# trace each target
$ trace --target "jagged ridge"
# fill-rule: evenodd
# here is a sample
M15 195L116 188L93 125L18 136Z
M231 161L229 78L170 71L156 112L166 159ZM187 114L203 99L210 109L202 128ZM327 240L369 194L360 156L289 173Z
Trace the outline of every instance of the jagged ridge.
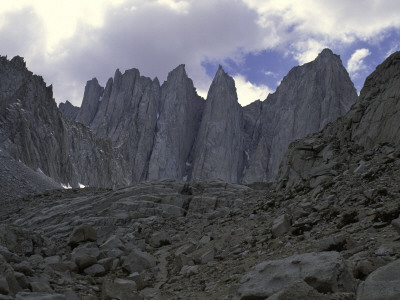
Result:
M130 182L134 183L148 179L170 178L188 180L196 180L218 178L231 182L273 181L283 155L291 141L316 131L345 113L357 97L356 91L339 57L330 50L326 49L312 62L292 69L275 92L262 102L255 102L243 108L238 103L234 80L219 67L209 91L207 100L203 101L197 94L192 81L188 78L183 64L170 73L166 82L160 87L157 81L141 76L137 69L127 70L123 75L117 70L113 79L109 80L103 94L99 92L103 90L95 78L88 82L81 108L77 120L89 126L97 134L106 138L110 138L126 163L125 175L131 173ZM85 118L79 116L91 116Z

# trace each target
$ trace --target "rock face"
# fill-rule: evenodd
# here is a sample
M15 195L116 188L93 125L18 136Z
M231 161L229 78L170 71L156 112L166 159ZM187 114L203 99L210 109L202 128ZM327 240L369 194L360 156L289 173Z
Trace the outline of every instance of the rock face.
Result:
M157 78L153 81L149 78L141 76L137 69L127 70L123 75L118 69L115 73L114 79L110 79L107 83L101 102L98 100L98 109L91 124L88 124L95 133L102 137L110 139L119 156L124 162L124 173L127 174L126 179L126 183L141 181L147 179L149 160L153 147L156 128L156 123L159 110L160 92L160 87Z
M399 134L400 130L399 120L400 116L399 102L400 96L398 87L400 83L399 74L400 52L396 52L389 57L368 77L357 101L346 115L319 132L308 138L292 143L279 171L278 182L289 189L297 186L316 187L319 183L330 181L344 167L350 167L351 172L362 174L370 170L371 165L362 158L355 166L351 166L352 159L358 152L371 151L366 155L366 159L374 152L385 152L389 153L400 144Z
M76 117L75 121L82 123L86 125L90 125L93 119L96 114L98 107L101 102L101 98L104 92L104 88L100 86L96 78L94 78L87 82L81 107Z
M246 124L247 146L246 151L248 158L243 178L243 182L264 181L273 181L278 171L279 165L290 142L322 129L326 124L335 120L347 112L358 96L352 82L339 57L330 50L325 48L314 61L292 69L284 79L274 94L270 94L263 103L255 102L244 108L246 117Z
M154 146L149 163L149 172L148 179L154 179L165 178L182 179L189 174L187 170L191 163L192 158L190 156L199 128L204 102L196 93L192 80L188 78L183 65L169 73L168 78L161 88L161 107L157 124Z
M225 73L220 65L211 86L208 95L199 132L197 138L192 179L197 180L209 178L218 178L230 182L239 182L241 176L243 156L242 117L242 113L241 108L238 102L234 80Z
M333 54L329 49L325 49L313 62L292 69L275 92L264 101L257 101L243 108L238 103L234 80L225 73L222 67L218 69L205 101L197 95L192 80L188 78L183 64L179 66L169 74L166 82L160 87L158 80L141 76L137 69L127 70L123 75L118 69L113 79L109 79L104 90L94 78L87 82L83 103L76 120L88 126L99 136L110 139L120 158L124 163L125 184L164 178L195 180L218 178L231 182L272 181L277 172L279 164L290 142L319 130L346 112L357 96L356 91L339 57Z
M110 143L96 136L84 125L66 120L58 110L53 98L51 86L47 87L41 77L34 75L26 69L25 63L21 57L15 57L10 61L5 57L0 57L0 147L9 153L14 159L19 160L34 170L40 169L43 173L52 178L57 182L77 186L79 182L85 185L106 186L112 186L120 182L121 176Z
M72 121L74 121L76 118L79 112L80 108L75 106L72 104L67 100L65 103L60 103L59 105L59 109L66 118Z

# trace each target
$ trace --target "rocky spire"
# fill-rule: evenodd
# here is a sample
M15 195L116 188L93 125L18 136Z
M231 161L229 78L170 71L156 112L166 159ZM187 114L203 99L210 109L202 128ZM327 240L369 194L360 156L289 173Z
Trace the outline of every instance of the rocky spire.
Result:
M81 107L77 116L76 117L75 121L79 122L88 126L90 125L93 119L96 114L104 92L104 88L100 86L97 79L93 77L93 79L88 81L86 84L84 95Z
M204 104L204 100L198 96L191 80L187 76L184 65L180 65L168 74L167 81L162 85L161 92L161 107L156 132L154 147L149 164L149 170L148 179L168 178L186 179L190 170L191 160L190 156L200 123Z
M242 121L242 114L241 107L238 102L234 80L224 72L223 68L220 65L209 90L201 124L196 143L194 164L192 176L193 180L216 178L222 179L229 182L238 182L241 170L243 158Z

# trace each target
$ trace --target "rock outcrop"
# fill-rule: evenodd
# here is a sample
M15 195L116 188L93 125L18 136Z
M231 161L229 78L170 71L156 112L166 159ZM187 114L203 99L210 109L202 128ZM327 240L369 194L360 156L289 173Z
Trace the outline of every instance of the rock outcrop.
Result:
M356 91L346 70L343 66L339 56L333 54L331 50L325 48L314 61L292 69L282 81L275 93L269 95L263 103L255 102L244 108L248 122L246 126L246 133L248 142L246 151L248 158L243 177L243 182L264 181L273 181L278 172L279 165L290 142L320 130L326 125L346 113L357 97ZM256 121L252 120L251 115L256 109Z
M60 103L59 105L59 109L66 118L74 122L79 112L80 108L75 106L67 100L65 103Z
M34 75L26 68L25 63L21 57L15 57L10 61L5 57L0 57L0 147L9 153L14 159L19 160L34 170L39 170L59 183L67 185L76 186L80 183L85 185L102 186L114 186L123 182L123 175L119 170L118 164L114 157L113 151L109 142L96 136L85 126L65 119L59 111L53 98L52 87L47 87L41 76Z

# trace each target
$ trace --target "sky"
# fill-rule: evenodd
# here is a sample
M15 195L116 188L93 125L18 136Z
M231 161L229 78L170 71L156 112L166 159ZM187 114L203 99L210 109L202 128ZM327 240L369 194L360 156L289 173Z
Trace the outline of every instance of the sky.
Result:
M325 48L329 48L340 57L359 93L365 79L388 55L400 49L400 1L395 0L216 0L19 0L0 0L0 55L10 58L19 55L24 57L28 68L35 73L42 76L48 85L53 84L54 97L58 104L67 100L80 107L86 82L96 76L103 87L118 67L122 71L136 67L143 76L156 77L163 82L171 70L183 63L199 94L205 97L219 64L235 81L239 102L244 106L258 99L264 100L269 93L273 93L280 82L292 67L312 61Z

